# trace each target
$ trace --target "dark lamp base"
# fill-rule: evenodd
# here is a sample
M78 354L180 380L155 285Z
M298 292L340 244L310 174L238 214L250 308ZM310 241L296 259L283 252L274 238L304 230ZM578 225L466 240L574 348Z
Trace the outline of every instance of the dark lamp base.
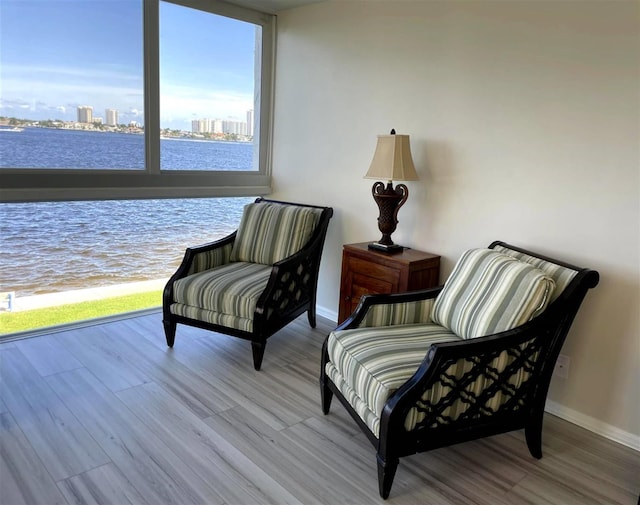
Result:
M402 246L397 244L387 245L381 244L377 242L373 242L368 244L368 249L373 250L379 251L391 254L402 252L405 248Z

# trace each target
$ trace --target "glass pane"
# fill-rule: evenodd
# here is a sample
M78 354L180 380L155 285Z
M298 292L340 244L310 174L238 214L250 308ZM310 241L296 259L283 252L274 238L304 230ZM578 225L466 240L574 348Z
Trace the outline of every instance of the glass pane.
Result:
M143 5L142 0L3 0L0 4L0 143L0 168L138 169L144 169Z
M216 199L187 199L24 203L0 205L0 335L161 305L161 290L182 259L186 248L222 238L237 228L245 205L254 198L220 198Z
M262 30L261 26L165 2L160 2L160 100L161 143L160 160L161 170L258 170L257 140L254 136L254 110L260 110L255 90L259 77L259 50Z

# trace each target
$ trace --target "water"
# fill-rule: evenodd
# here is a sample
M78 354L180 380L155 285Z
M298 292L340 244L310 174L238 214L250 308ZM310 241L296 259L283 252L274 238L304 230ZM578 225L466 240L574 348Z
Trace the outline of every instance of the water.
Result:
M0 204L0 291L15 291L18 297L169 277L177 268L186 247L201 244L223 237L237 228L245 204L254 198L216 198L212 199L188 199ZM52 130L36 130L43 142L55 146L47 150L40 144L32 145L34 135L21 136L36 129L26 129L21 133L0 133L0 167L20 166L28 160L27 166L80 168L89 159L94 168L114 168L114 159L127 160L129 165L143 138L138 135ZM251 144L236 143L162 140L162 155L174 160L176 169L188 168L200 151L207 157L214 152L220 165L234 166L251 152ZM83 160L78 160L78 143L91 148Z
M144 137L140 134L112 133L40 128L25 128L21 133L0 132L0 168L60 168L83 169L120 169L143 170L145 166L144 159ZM253 165L253 144L249 142L235 142L182 139L161 139L161 168L175 170L251 170Z

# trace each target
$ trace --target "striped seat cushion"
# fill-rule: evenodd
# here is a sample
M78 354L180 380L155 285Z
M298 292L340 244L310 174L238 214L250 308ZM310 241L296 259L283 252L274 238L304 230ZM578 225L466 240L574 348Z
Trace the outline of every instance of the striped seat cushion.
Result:
M428 323L369 328L361 328L332 332L329 337L327 350L330 358L325 371L334 384L339 388L374 434L378 437L379 429L379 420L385 403L390 396L415 373L425 356L431 344L461 339L454 334L438 325Z
M184 315L202 310L221 315L226 315L251 320L253 319L258 298L264 290L268 281L272 268L266 265L251 263L238 262L227 264L207 271L191 275L178 280L174 284L174 303L185 306L180 309ZM177 308L171 310L176 314ZM204 320L212 319L211 315Z
M442 325L464 339L479 337L508 330L521 325L543 312L549 302L555 286L554 280L541 270L510 256L488 249L472 249L463 254L434 303L431 315L432 322Z
M309 241L319 221L322 209L269 202L258 202L245 206L231 255L231 262L239 261L271 265L296 253Z

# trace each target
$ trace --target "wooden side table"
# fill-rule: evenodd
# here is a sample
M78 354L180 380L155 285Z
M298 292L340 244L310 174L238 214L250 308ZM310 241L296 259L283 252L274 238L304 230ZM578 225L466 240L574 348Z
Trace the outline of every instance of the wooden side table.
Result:
M353 312L363 294L383 294L396 293L428 288L437 286L439 282L440 256L418 250L407 248L400 253L390 254L368 249L368 242L363 243L349 244L343 246L343 250L340 297L338 323L342 322Z

